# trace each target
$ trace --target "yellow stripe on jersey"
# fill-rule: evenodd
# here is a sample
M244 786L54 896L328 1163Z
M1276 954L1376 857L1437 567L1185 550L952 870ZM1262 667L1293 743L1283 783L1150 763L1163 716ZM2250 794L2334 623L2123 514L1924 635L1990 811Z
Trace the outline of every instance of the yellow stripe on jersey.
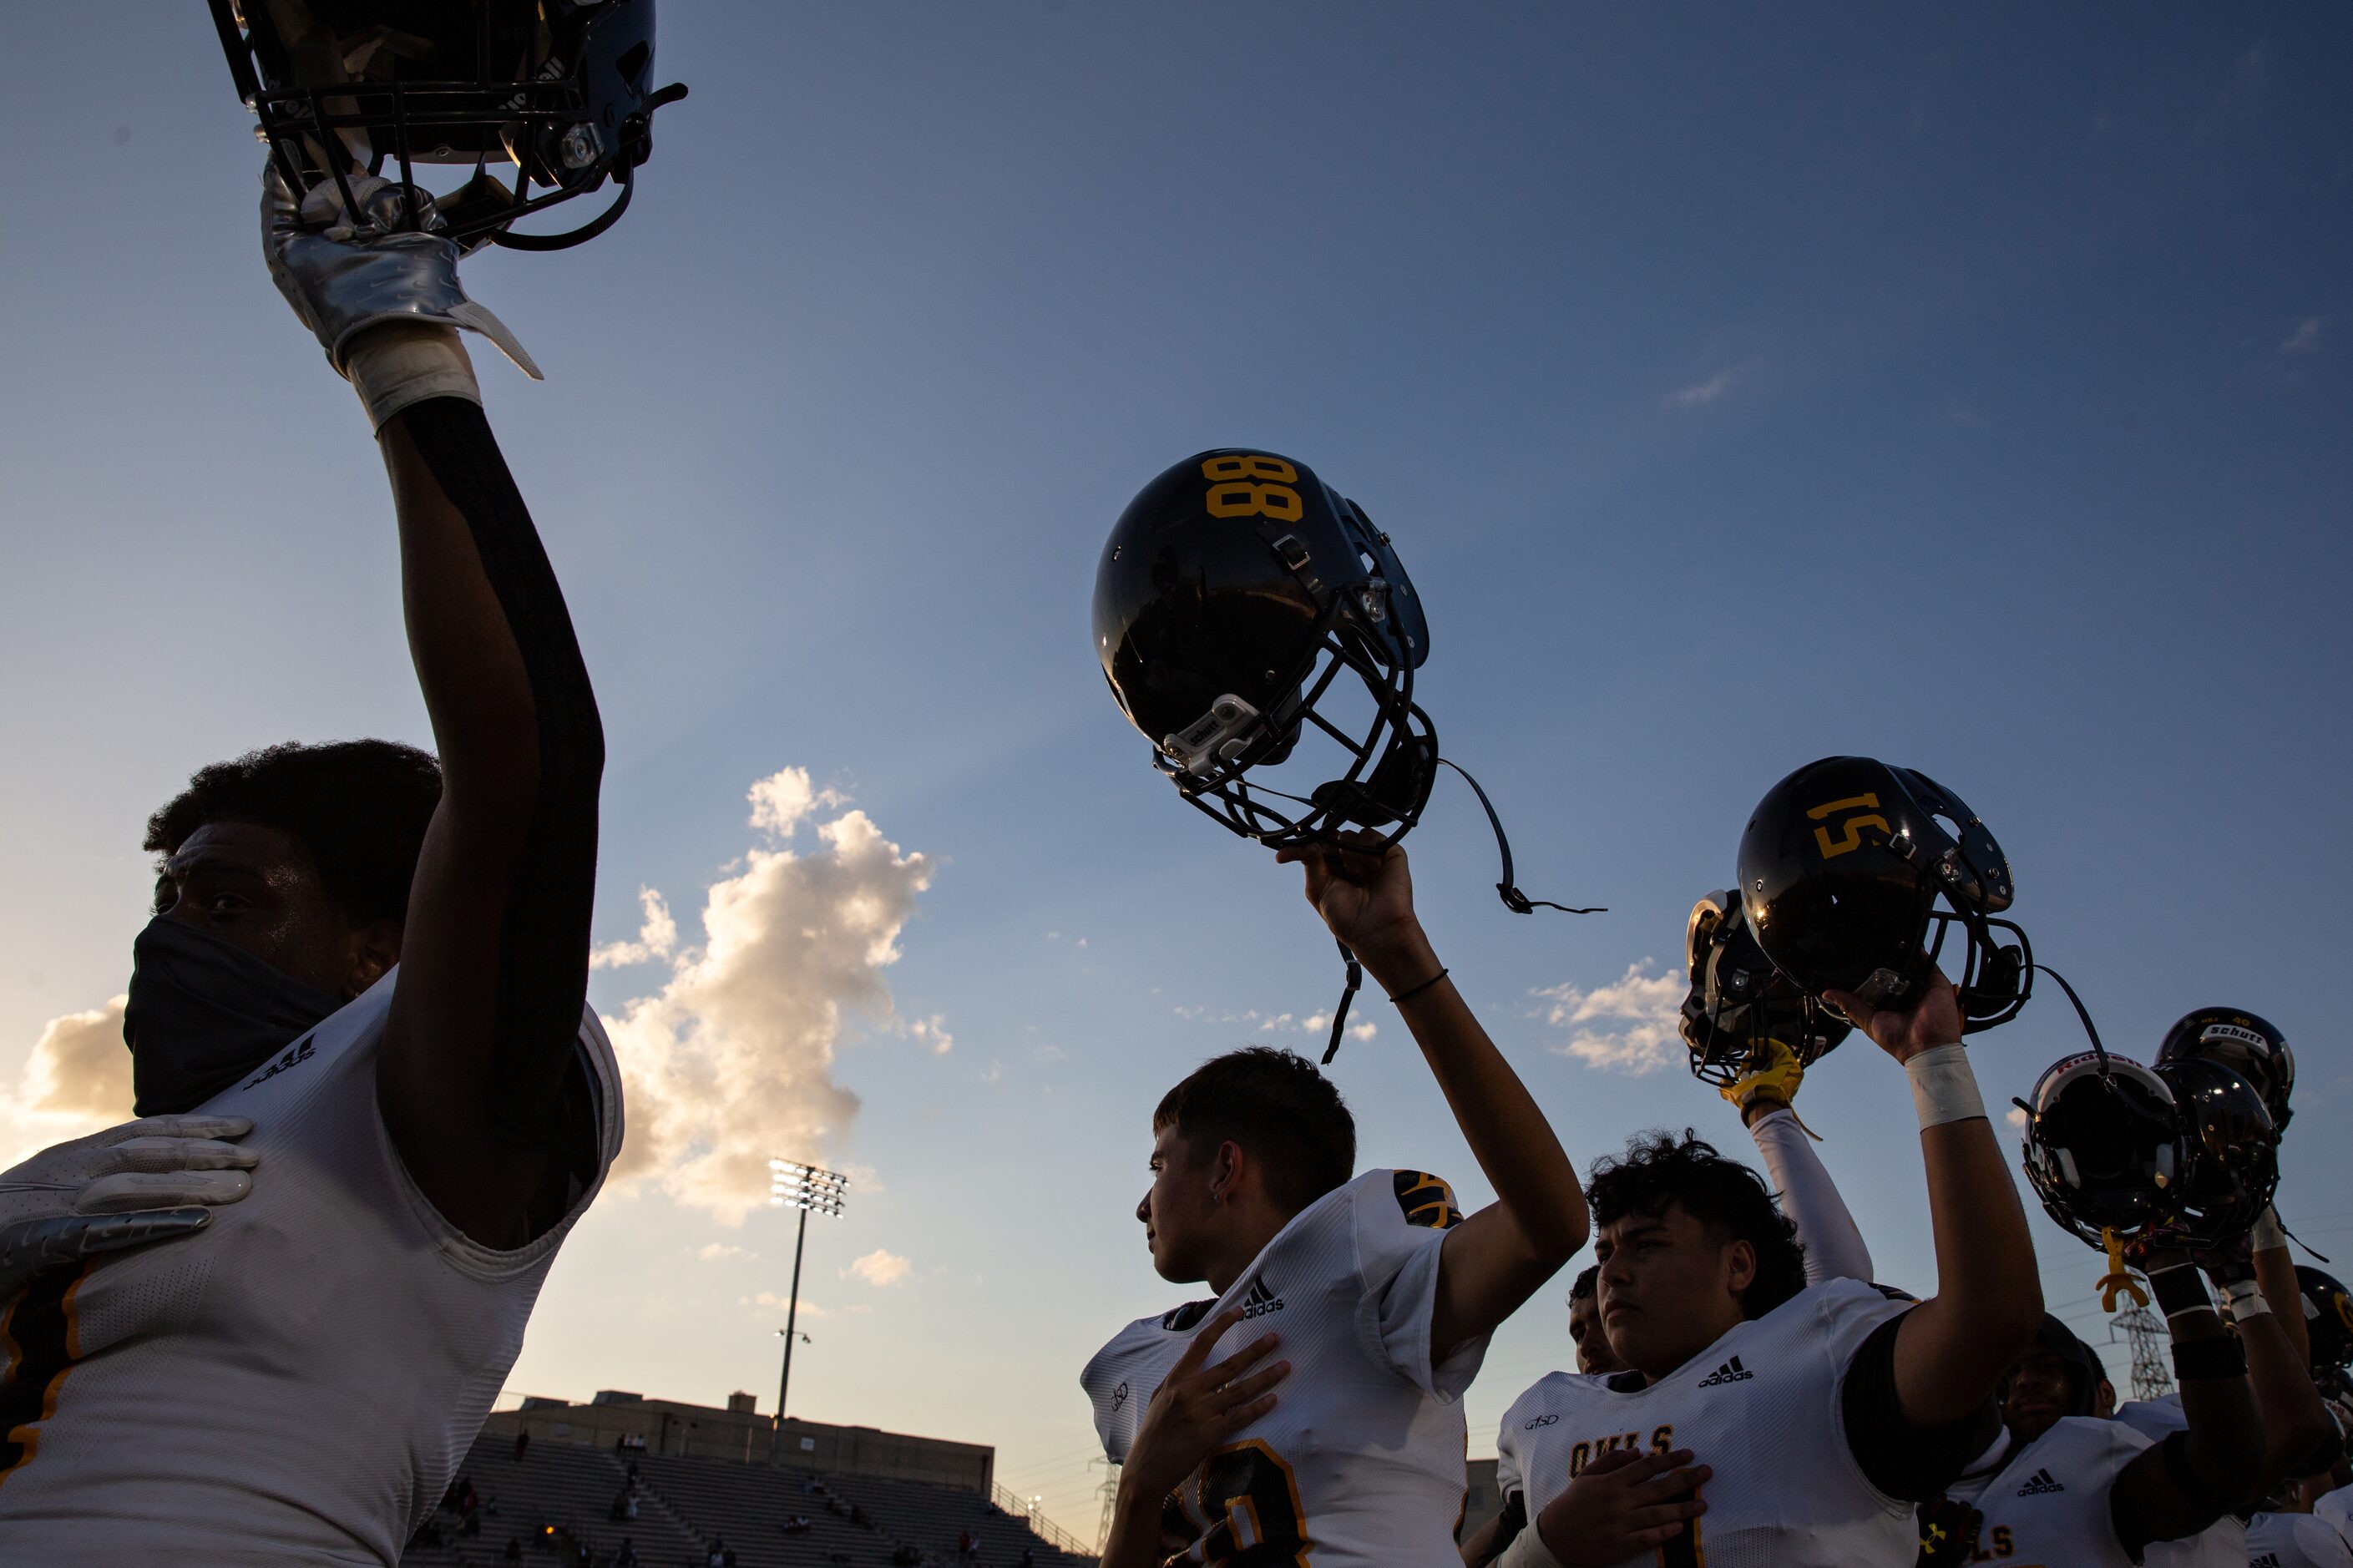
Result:
M1659 1568L1705 1568L1704 1551L1701 1537L1701 1519L1694 1518L1683 1522L1683 1531L1658 1547L1657 1557Z
M42 1424L54 1416L64 1378L80 1356L76 1296L91 1265L86 1264L79 1269L36 1279L25 1287L0 1314L0 1350L6 1357L5 1373L0 1373L0 1484L35 1458Z
M1430 1173L1399 1170L1393 1173L1396 1194L1409 1225L1441 1229L1451 1228L1464 1217L1447 1182Z

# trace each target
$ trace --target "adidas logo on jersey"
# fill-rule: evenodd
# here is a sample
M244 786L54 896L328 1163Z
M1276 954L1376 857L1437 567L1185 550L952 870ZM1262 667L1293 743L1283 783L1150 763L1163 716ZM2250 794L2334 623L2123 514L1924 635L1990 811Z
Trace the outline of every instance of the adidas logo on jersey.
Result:
M1242 1316L1247 1321L1284 1310L1285 1302L1271 1287L1264 1278L1254 1280L1245 1297Z
M2020 1488L2016 1495L2020 1497L2053 1494L2065 1491L2065 1487L2052 1477L2047 1468L2041 1468Z
M1743 1366L1741 1357L1736 1354L1712 1374L1699 1381L1697 1386L1704 1388L1752 1379L1756 1374Z
M2267 1552L2251 1559L2250 1568L2282 1568L2281 1558L2275 1553Z
M1112 1395L1112 1409L1115 1413L1122 1407L1129 1396L1130 1389L1127 1382L1124 1380L1113 1389Z

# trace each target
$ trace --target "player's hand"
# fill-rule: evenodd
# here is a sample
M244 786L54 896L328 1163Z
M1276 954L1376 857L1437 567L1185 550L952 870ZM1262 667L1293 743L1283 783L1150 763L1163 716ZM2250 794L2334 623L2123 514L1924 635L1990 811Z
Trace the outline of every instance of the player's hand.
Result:
M1847 992L1833 989L1824 993L1822 997L1900 1064L1926 1050L1962 1041L1962 1017L1957 990L1940 971L1933 970L1922 995L1908 1010L1883 1010L1873 1008Z
M1694 1464L1690 1449L1642 1454L1623 1447L1599 1455L1540 1511L1535 1525L1545 1546L1566 1568L1605 1568L1647 1553L1685 1531L1688 1521L1707 1510L1698 1489L1713 1476L1711 1467Z
M140 1119L44 1150L0 1176L0 1298L43 1273L78 1266L86 1257L192 1233L210 1222L212 1206L238 1201L248 1193L259 1155L233 1142L252 1130L245 1119L194 1116L160 1116Z
M1277 863L1303 865L1305 875L1305 894L1335 937L1356 954L1386 989L1396 992L1428 978L1437 966L1414 910L1410 873L1405 850L1396 843L1379 850L1376 835L1360 831L1346 835L1343 846L1311 845L1280 850Z
M407 199L401 184L358 173L348 180L358 212L347 208L332 180L318 185L298 203L273 164L265 167L260 213L264 257L273 279L297 315L314 333L338 373L345 373L351 341L364 330L388 322L438 323L480 332L534 380L540 371L509 330L486 308L470 300L457 278L460 247L450 239L407 226ZM426 230L440 222L426 192L412 193Z
M1279 1336L1268 1332L1215 1365L1203 1366L1209 1351L1243 1316L1238 1309L1226 1311L1199 1331L1154 1394L1123 1465L1122 1489L1136 1488L1136 1497L1156 1500L1172 1490L1218 1447L1274 1407L1278 1398L1271 1391L1292 1370L1286 1360L1251 1371L1277 1347Z

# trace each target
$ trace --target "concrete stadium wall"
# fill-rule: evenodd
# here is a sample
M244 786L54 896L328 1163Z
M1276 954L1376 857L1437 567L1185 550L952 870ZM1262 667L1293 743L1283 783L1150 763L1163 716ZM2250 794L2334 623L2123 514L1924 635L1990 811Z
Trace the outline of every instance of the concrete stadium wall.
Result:
M534 1442L552 1441L611 1448L622 1436L643 1439L649 1452L754 1462L768 1461L775 1426L769 1418L746 1410L724 1409L628 1395L601 1394L588 1405L532 1398L520 1410L493 1412L483 1430L508 1437L527 1430ZM786 1421L775 1461L788 1467L955 1487L988 1496L994 1480L994 1447L861 1427L794 1421Z

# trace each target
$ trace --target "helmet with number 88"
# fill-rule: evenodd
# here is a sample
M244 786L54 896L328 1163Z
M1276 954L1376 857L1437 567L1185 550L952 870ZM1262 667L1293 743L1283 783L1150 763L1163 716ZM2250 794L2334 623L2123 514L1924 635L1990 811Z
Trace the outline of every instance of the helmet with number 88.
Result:
M1392 843L1417 823L1433 784L1438 745L1428 719L1412 702L1413 673L1428 656L1429 634L1421 605L1386 534L1303 462L1258 449L1221 448L1196 454L1158 475L1130 503L1115 524L1098 567L1092 625L1104 675L1124 715L1155 746L1155 763L1187 800L1238 833L1280 848L1367 828ZM1338 748L1329 766L1287 792L1261 774L1288 763L1311 729Z

